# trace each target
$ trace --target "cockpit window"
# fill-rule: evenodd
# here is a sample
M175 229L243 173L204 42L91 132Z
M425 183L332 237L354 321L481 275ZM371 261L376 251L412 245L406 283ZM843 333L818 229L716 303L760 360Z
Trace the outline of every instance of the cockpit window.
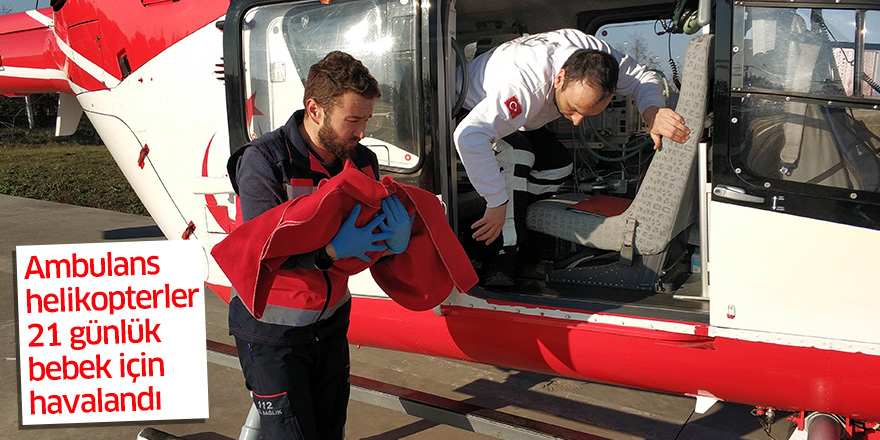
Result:
M773 8L747 7L738 15L734 30L742 33L741 44L735 46L733 56L734 73L733 86L737 87L830 96L880 98L880 86L877 81L880 64L880 18L877 11L860 11L849 9L792 8Z

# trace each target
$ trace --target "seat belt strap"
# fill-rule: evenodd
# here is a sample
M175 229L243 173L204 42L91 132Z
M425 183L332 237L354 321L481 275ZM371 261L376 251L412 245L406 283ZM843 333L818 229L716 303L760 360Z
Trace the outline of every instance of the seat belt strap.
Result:
M632 266L634 258L634 246L635 232L638 222L635 218L628 218L625 225L625 229L622 246L621 246L619 262L621 265Z

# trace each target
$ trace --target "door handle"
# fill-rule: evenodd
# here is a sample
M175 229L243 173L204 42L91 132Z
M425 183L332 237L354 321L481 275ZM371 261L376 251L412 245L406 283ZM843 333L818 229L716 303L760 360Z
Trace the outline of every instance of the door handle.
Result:
M717 196L743 202L752 203L763 203L765 199L763 197L747 194L744 189L725 185L718 185L713 190L713 194Z

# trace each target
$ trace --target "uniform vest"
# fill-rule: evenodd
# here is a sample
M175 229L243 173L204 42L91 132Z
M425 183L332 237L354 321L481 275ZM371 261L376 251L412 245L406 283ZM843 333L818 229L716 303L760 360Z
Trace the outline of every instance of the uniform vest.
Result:
M230 299L230 330L234 334L248 333L246 339L290 340L301 338L296 330L277 326L300 328L317 338L314 330L334 318L341 309L348 311L350 296L347 287L348 277L320 270L300 267L292 270L280 270L280 264L284 261L278 261L276 269L264 282L271 283L269 299L265 310L259 318L254 317L242 304L233 287ZM240 148L230 157L227 168L234 188L238 194L237 169L248 164L239 164L247 148L259 148L264 159L271 161L273 166L280 174L288 200L311 194L316 190L319 182L340 172L342 168L327 170L317 157L309 151L299 134L298 126L302 121L301 112L296 112L284 126ZM360 144L352 152L351 158L345 162L345 168L357 168L374 178L378 178L378 164L375 154Z

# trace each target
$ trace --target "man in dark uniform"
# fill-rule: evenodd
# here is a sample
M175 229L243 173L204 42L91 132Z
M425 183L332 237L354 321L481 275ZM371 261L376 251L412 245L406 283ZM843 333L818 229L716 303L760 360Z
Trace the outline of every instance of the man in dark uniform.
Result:
M230 300L229 317L230 333L235 337L240 361L248 389L252 391L255 407L260 412L262 439L343 439L349 393L349 358L347 333L351 303L346 277L327 272L337 259L355 257L368 261L367 252L384 250L387 255L402 253L408 246L412 219L394 195L383 200L383 213L360 229L354 225L361 206L355 206L331 242L313 252L291 256L283 263L270 292L268 304L261 318L256 319L236 295ZM310 68L304 91L304 109L295 112L286 124L239 149L229 160L230 177L240 199L243 220L248 221L293 198L313 192L319 181L332 177L350 166L378 179L378 163L375 154L361 144L367 122L372 115L374 100L380 97L378 83L363 64L349 55L336 50Z

